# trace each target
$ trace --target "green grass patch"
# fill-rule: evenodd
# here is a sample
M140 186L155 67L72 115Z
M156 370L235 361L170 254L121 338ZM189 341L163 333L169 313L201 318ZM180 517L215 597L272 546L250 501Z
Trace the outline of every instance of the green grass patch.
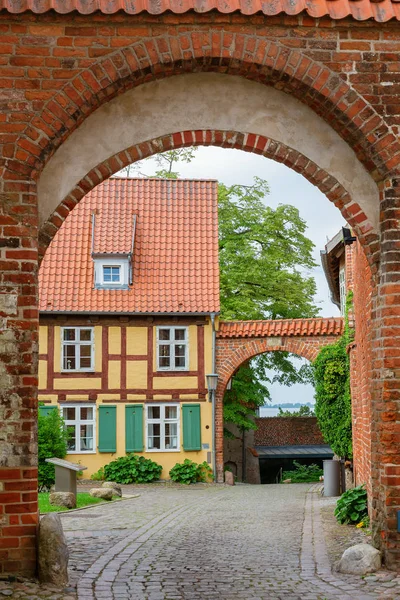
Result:
M49 499L49 493L39 493L39 510L41 514L52 512L68 511L69 509L62 506L58 506L50 504ZM81 508L89 505L93 505L106 502L100 498L96 498L92 497L89 493L77 493L77 508Z

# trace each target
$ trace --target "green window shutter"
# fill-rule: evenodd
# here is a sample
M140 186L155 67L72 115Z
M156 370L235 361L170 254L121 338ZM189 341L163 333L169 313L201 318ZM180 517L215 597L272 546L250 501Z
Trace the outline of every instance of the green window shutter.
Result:
M125 436L126 434L125 442L126 452L143 452L143 405L126 405L125 410Z
M99 433L98 452L109 452L113 453L116 452L116 406L100 405L99 408Z
M42 416L48 416L53 410L57 410L59 408L56 406L39 406L39 414Z
M201 439L200 416L200 404L184 404L182 407L183 433L183 446L184 450L191 451L201 450Z

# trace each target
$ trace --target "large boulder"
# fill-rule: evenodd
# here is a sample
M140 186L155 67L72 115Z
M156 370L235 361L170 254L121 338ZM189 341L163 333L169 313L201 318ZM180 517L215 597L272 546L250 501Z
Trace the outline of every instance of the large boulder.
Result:
M54 584L59 587L65 587L68 583L68 564L69 554L59 515L56 513L49 513L40 518L38 546L38 560L39 578L42 583Z
M361 543L347 549L343 554L337 566L337 571L342 573L358 575L363 575L377 571L381 568L381 553L370 545Z
M52 505L65 507L69 509L76 508L76 497L74 493L70 492L53 492L49 494L49 503Z
M111 489L113 490L113 494L117 496L122 497L122 489L120 485L114 482L105 481L102 485L102 488Z
M92 497L99 498L106 500L112 500L113 494L113 489L111 488L105 488L101 487L103 488L93 488L90 490L90 494Z

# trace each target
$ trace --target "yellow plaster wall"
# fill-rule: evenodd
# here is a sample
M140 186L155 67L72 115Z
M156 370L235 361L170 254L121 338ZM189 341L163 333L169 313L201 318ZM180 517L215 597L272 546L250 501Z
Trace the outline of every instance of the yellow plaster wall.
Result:
M121 327L109 327L108 332L109 354L121 354Z
M127 327L127 354L136 355L146 355L148 351L148 342L147 338L148 332L148 327Z
M48 327L46 326L40 326L39 329L39 353L42 354L47 354L48 350Z
M102 372L102 327L97 325L94 329L94 348L95 370L97 372Z
M85 390L96 389L101 389L101 378L70 378L66 377L62 379L54 379L54 389L67 390L77 390L81 389Z
M60 372L61 370L61 332L60 327L54 327L54 371L56 372Z
M212 436L211 419L212 415L211 408L211 404L207 402L201 402L201 432L202 444L209 444L209 449L191 452L184 451L182 447L183 438L182 419L182 413L181 411L180 434L180 444L181 450L177 452L146 452L140 453L161 465L163 469L161 476L162 479L169 479L169 470L177 463L183 462L187 458L197 463L207 461L207 453L211 451L211 434ZM84 473L84 478L88 478L101 467L121 456L125 456L125 403L116 403L117 411L117 449L116 453L76 454L67 455L66 459L73 463L80 463L88 468ZM145 427L145 413L143 419L143 432ZM98 424L97 430L96 449L98 444ZM209 428L206 429L207 424Z
M197 377L185 377L182 373L182 376L176 377L159 377L155 376L153 379L153 389L188 389L197 388Z
M197 341L198 327L195 325L188 327L189 345L189 371L196 371L198 367L198 362Z
M58 396L54 394L40 394L39 392L38 397L38 401L50 401L52 405L53 404L57 404Z
M108 385L109 389L120 389L121 383L121 361L117 360L108 360Z
M45 360L39 360L38 371L38 388L41 389L46 389L47 385L47 361Z
M147 389L147 361L127 361L126 373L127 381L127 389Z

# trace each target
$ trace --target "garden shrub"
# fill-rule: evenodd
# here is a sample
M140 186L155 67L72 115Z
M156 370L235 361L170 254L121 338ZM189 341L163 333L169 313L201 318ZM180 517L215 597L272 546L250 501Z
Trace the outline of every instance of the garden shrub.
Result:
M94 473L90 476L90 479L94 481L102 481L105 479L104 468L100 466L99 470Z
M111 462L104 467L104 475L106 480L115 482L120 484L141 483L147 483L159 479L163 467L150 459L132 453L117 459Z
M367 493L364 486L360 485L343 493L337 502L335 511L335 515L340 524L344 523L357 524L363 521L367 518Z
M67 441L68 433L64 427L64 422L58 408L50 411L46 416L39 413L38 418L38 484L40 492L48 491L55 482L55 466L44 461L47 458L65 458L67 451Z
M298 461L293 461L295 469L290 471L283 471L282 476L282 480L291 479L292 483L313 482L318 482L320 478L323 474L323 470L319 466L315 464L307 465L303 465L297 462Z
M169 474L172 480L179 483L188 484L199 482L204 482L212 478L212 471L207 462L205 462L198 464L186 458L183 463L178 463L170 470Z

